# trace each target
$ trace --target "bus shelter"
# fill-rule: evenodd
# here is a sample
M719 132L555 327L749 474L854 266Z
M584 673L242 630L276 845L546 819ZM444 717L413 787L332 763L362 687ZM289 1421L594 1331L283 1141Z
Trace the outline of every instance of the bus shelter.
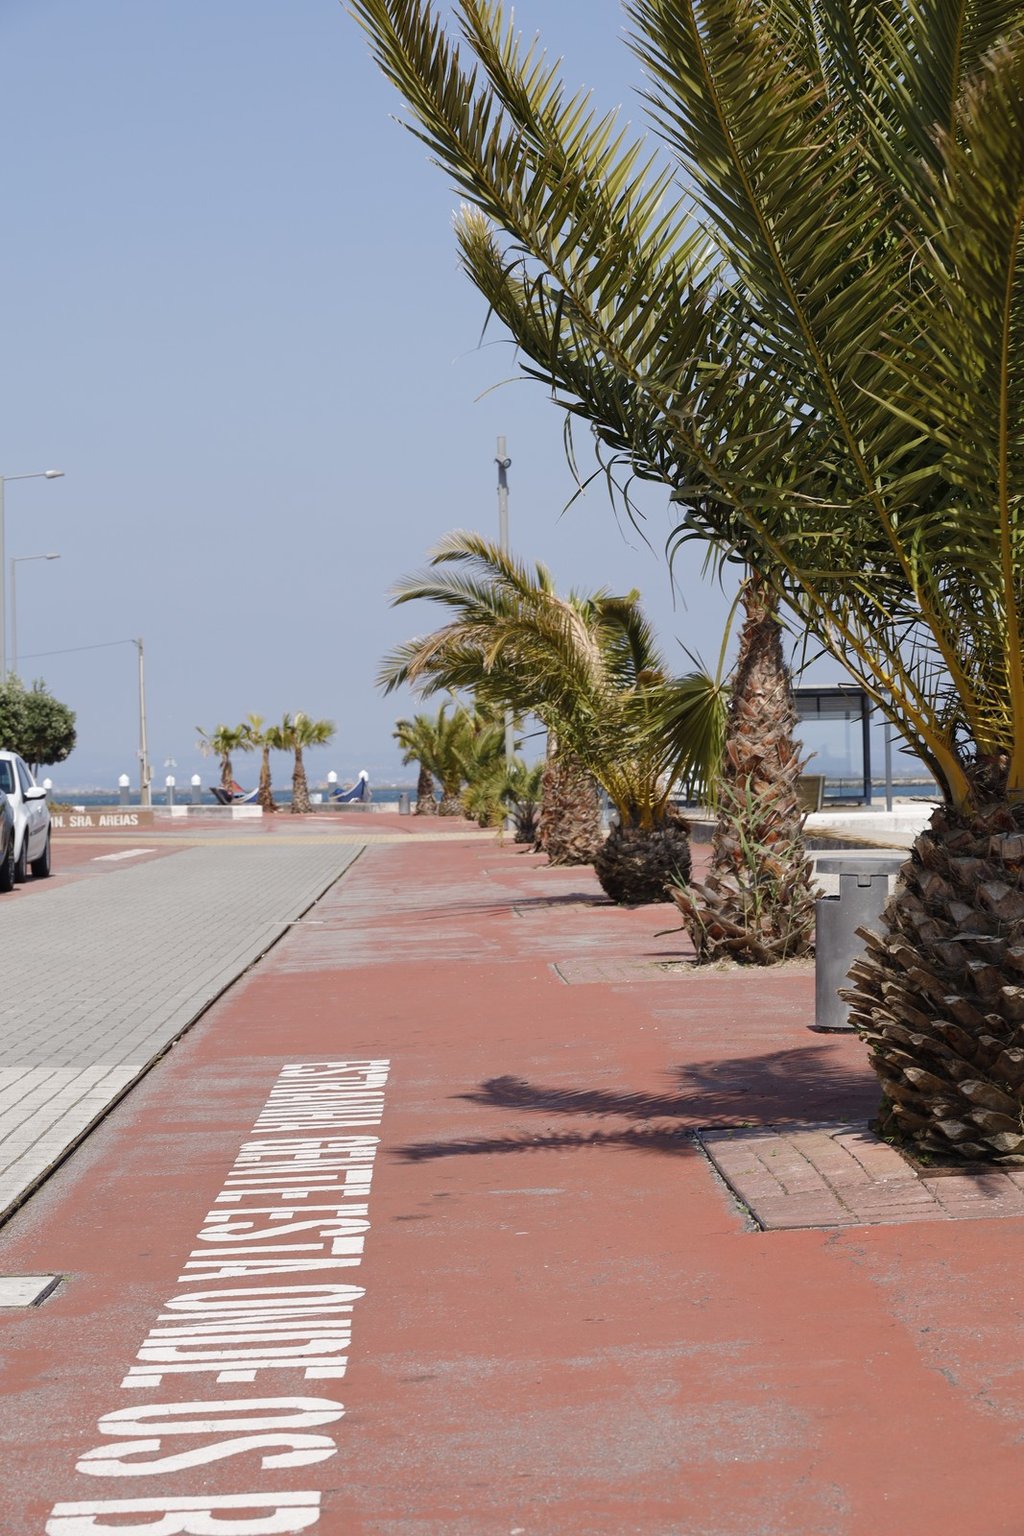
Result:
M872 703L867 693L858 683L841 683L825 685L799 684L793 690L799 720L810 727L803 743L811 752L818 748L833 762L840 758L849 770L836 775L833 770L827 777L851 780L850 793L841 796L870 806L872 797L870 722ZM815 771L814 760L808 766Z

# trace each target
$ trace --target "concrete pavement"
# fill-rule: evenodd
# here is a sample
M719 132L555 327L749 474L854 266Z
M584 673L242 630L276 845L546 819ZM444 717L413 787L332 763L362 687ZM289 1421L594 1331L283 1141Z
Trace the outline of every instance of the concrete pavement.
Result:
M361 846L299 841L289 845L242 839L176 849L174 856L118 869L115 878L76 881L47 891L42 881L31 889L34 900L3 899L3 980L0 995L0 1219L38 1181L125 1088L335 880L361 850Z

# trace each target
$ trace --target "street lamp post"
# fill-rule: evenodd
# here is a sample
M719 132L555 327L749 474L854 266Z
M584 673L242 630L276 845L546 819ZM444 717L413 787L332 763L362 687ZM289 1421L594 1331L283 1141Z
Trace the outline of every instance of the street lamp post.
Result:
M9 576L11 611L11 675L16 677L18 673L17 648L17 615L16 592L16 564L30 561L41 560L51 561L59 559L60 555L56 553L48 553L39 555L24 557L12 557L9 561Z
M509 538L509 495L507 471L511 463L506 451L506 438L502 435L497 438L498 498L499 542L502 551L507 555L510 551ZM514 758L515 748L513 714L511 709L506 708L504 716L505 757L507 766L511 766Z
M148 808L152 805L151 792L151 772L148 754L144 670L144 647L142 638L136 638L131 641L137 648L138 662L139 726L140 741L138 754L140 769L140 806Z
M52 470L9 476L0 475L0 575L6 570L5 542L5 511L4 494L5 486L8 481L36 478L45 478L49 480L63 477L64 471ZM5 583L0 579L0 679L7 678L7 627Z

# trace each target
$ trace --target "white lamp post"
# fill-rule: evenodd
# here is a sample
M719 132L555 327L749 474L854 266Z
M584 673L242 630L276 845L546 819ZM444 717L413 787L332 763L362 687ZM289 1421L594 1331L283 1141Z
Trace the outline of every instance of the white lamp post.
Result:
M10 671L13 676L18 676L17 647L16 564L40 560L51 561L61 559L59 553L47 553L25 557L12 557L9 561L9 576L11 611L11 662Z
M202 782L200 774L193 774L190 780L192 795L192 804L199 804L201 797L201 786Z
M168 806L174 805L174 792L176 781L174 775L167 775L165 778L166 800Z
M130 779L128 774L122 773L119 777L118 781L119 793L119 802L123 805L129 804L129 797Z
M8 481L36 478L45 478L49 480L63 477L64 472L59 470L48 470L40 472L8 476L0 475L0 573L6 572L5 544L5 515L4 492L5 486ZM7 678L7 648L6 583L0 580L0 678Z

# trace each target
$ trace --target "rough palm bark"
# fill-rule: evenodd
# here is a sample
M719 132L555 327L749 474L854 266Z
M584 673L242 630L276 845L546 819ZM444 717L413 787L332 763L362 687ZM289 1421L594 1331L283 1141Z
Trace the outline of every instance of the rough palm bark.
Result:
M850 1003L850 1021L867 1043L884 1091L879 1124L883 1132L929 1155L952 1160L981 1160L1024 1167L1024 806L991 792L971 815L941 806L917 841L876 931L862 930L868 948L850 971L851 988L840 994Z
M438 807L435 797L435 788L432 775L424 765L420 764L417 783L415 808L414 815L437 815Z
M543 776L540 814L538 820L538 845L547 855L550 863L558 865L579 865L592 863L601 845L602 839L600 804L596 785L592 777L570 753L554 751L548 757Z
M767 965L809 954L813 948L815 892L802 834L803 818L797 786L803 764L793 732L797 722L788 669L784 663L776 602L760 582L751 577L743 593L745 616L730 704L723 776L709 872L703 883L671 891L701 963L724 959Z
M294 762L292 784L292 792L291 813L300 814L310 813L312 809L304 764L302 747L296 743L294 747Z
M672 882L689 882L692 864L689 831L685 820L669 808L659 823L652 827L624 824L615 825L594 859L595 873L603 889L612 900L623 905L637 905L669 901Z
M439 807L439 815L443 817L461 817L463 813L461 798L461 786L455 788L442 786L442 796Z
M261 762L258 785L258 802L265 813L276 812L278 808L272 794L270 761L269 757L270 747L268 743L263 743L261 747Z

